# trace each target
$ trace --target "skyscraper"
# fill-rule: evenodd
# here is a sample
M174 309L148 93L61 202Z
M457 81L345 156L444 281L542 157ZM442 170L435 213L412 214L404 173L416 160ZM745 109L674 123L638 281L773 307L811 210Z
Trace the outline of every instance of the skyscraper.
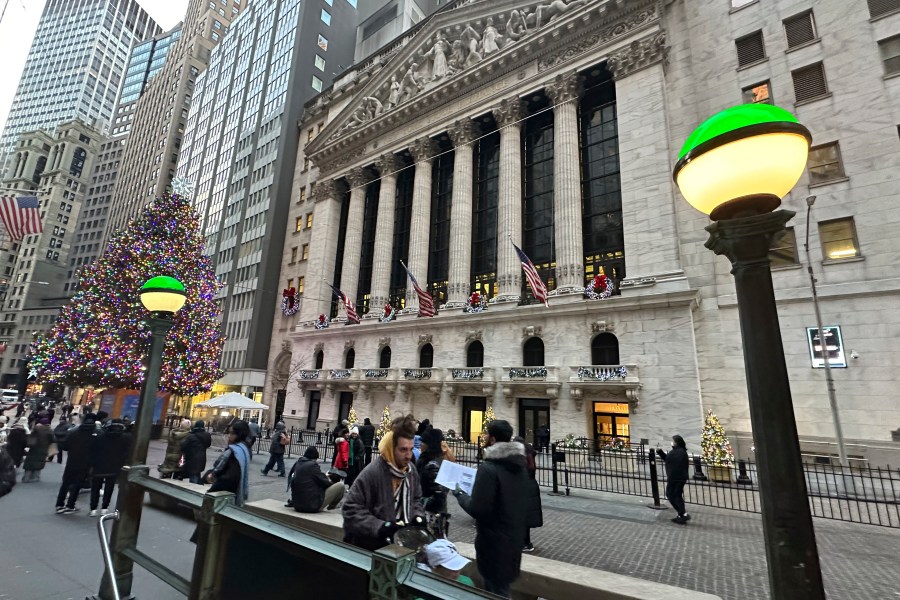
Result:
M92 123L104 133L108 130L131 46L136 42L158 34L161 29L135 0L47 0L0 140L0 162L4 163L22 133L41 129L52 131L59 123L76 118L88 123Z
M146 89L152 79L164 66L169 50L180 36L182 28L180 24L171 30L135 45L132 49L111 127L112 135L101 144L91 175L90 183L74 231L75 238L68 256L67 280L63 288L63 294L70 295L77 289L77 272L80 267L96 260L101 253L109 211L137 101Z
M315 3L298 0L259 0L235 21L221 45L213 50L208 70L199 76L177 173L195 183L195 204L201 216L208 251L216 265L216 273L225 285L219 293L226 343L221 363L228 373L213 392L237 390L251 395L263 391L274 314L280 303L279 279L286 218L291 201L299 134L297 125L304 102L332 83L335 73L352 62L358 14L355 0Z
M233 20L247 4L248 0L191 0L184 19L180 37L172 46L165 59L165 64L146 86L140 98L136 101L128 139L122 156L118 179L112 197L105 239L109 238L115 230L122 227L148 203L166 191L174 176L197 77L208 66L211 51L225 34ZM133 81L122 94L133 94L137 89L137 83Z

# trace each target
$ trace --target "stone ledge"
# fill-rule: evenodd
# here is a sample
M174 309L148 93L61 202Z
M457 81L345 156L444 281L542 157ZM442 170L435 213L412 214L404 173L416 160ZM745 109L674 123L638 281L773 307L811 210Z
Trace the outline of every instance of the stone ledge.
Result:
M523 555L521 576L513 585L514 597L518 600L531 600L542 598L549 600L580 600L584 598L595 600L721 600L718 596L680 588L530 555ZM343 537L342 528L343 518L339 510L316 513L300 513L284 506L282 502L271 499L247 502L244 508L256 514L296 528L307 530L340 542ZM476 548L471 544L454 542L460 553L474 561Z

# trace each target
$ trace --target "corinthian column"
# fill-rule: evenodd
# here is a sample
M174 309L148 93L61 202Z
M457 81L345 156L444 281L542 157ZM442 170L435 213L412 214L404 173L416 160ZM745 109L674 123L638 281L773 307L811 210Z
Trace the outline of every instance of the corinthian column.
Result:
M458 120L447 132L455 147L452 196L449 258L448 307L463 307L470 288L471 256L471 244L473 181L473 149L471 143L477 136L475 123L469 119Z
M554 112L554 228L556 252L556 293L570 293L583 291L584 271L584 259L582 230L581 165L579 153L578 114L577 103L582 91L580 78L575 71L559 75L544 89L555 105Z
M427 274L430 242L432 186L432 158L438 151L436 143L428 137L416 140L409 149L416 163L415 167L408 260L408 267L423 287L427 285ZM406 308L413 313L418 310L418 298L411 284L407 286Z
M306 287L305 294L310 300L301 304L300 320L313 320L320 314L329 314L331 292L323 281L331 282L334 274L341 212L342 188L334 179L317 182L312 198L314 202L314 219L317 229L321 231L323 243L311 245L306 274Z
M493 114L500 131L499 189L498 210L497 263L497 274L499 285L498 302L510 301L519 302L521 287L521 264L510 241L522 247L522 179L521 126L519 122L526 114L525 104L518 98L502 100L500 106L493 108Z
M374 246L370 311L370 315L379 315L378 310L388 302L392 266L391 262L394 237L394 222L396 199L397 170L402 167L402 162L394 154L386 154L379 159L377 165L381 175L381 183L376 225L376 233Z
M357 294L361 254L362 234L364 215L366 187L373 178L372 173L366 168L357 168L350 171L347 176L347 180L350 186L350 203L345 234L345 241L340 286L342 291L355 303Z

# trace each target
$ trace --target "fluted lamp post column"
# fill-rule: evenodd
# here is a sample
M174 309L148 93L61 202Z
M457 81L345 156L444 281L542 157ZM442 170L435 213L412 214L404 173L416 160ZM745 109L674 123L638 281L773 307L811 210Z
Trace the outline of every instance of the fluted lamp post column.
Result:
M806 165L812 134L786 110L767 104L748 104L727 109L709 118L688 137L673 171L674 179L686 201L715 221L706 228L710 235L705 247L731 260L738 303L752 427L755 441L763 525L771 598L779 600L819 600L825 598L781 336L768 255L772 239L796 213L777 209L782 199L797 182Z
M186 302L185 288L181 282L174 278L166 276L150 278L142 287L139 293L141 302L149 313L147 320L151 336L149 357L134 429L134 439L129 464L131 469L147 469L145 465L151 433L152 420L160 378L166 336L174 324L174 316ZM123 597L130 596L133 578L133 561L126 556L126 551L136 547L142 512L144 497L143 489L127 483L121 484L116 506L119 516L113 526L110 542L115 578L119 594ZM110 600L116 597L108 572L103 575L99 598Z

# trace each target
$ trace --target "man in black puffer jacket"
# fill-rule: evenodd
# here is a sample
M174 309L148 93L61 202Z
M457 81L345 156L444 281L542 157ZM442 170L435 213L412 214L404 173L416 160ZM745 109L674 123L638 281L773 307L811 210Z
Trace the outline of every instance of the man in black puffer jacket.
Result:
M56 503L56 514L71 513L78 511L75 505L81 485L87 476L90 469L93 445L98 436L96 425L96 417L89 413L83 417L81 425L75 430L70 432L66 440L67 449L69 454L64 471Z
M668 453L658 448L656 453L664 460L667 477L666 496L677 515L672 521L678 524L684 525L692 518L687 514L683 495L685 486L689 476L689 459L686 449L686 444L682 436L674 434L672 448Z
M462 508L476 520L477 531L475 545L478 570L484 579L486 590L504 598L510 598L510 585L520 575L521 557L527 534L529 505L521 500L529 496L530 480L526 470L526 458L524 445L512 441L513 429L507 421L495 420L487 426L488 439L484 454L485 460L478 469L471 497L458 490L454 492Z
M181 447L181 452L184 459L184 464L181 470L183 474L188 477L191 483L200 484L202 483L201 477L206 468L207 457L206 452L211 445L211 436L205 429L205 424L203 420L197 420L190 433L183 441Z
M126 432L124 422L120 419L113 419L96 439L92 448L91 465L93 473L91 486L90 509L89 516L97 516L101 486L103 490L103 498L101 514L106 514L108 509L116 481L124 465L127 461L131 446L132 436Z
M319 457L318 449L311 445L292 468L290 478L291 504L297 512L310 513L317 513L327 509L334 509L343 497L345 489L343 482L332 483L330 479L322 472L317 461Z

